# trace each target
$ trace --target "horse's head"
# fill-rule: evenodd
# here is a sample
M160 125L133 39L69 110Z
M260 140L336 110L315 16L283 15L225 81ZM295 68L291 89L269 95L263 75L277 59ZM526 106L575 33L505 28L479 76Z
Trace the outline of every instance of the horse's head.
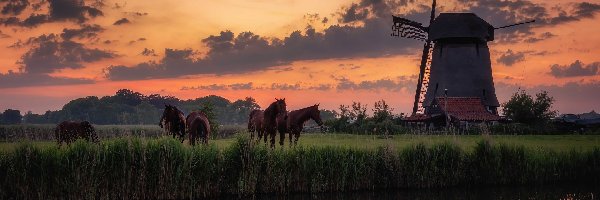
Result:
M284 115L284 119L287 119L287 106L285 100L285 98L281 99L274 98L276 99L275 105L276 103L276 113L278 114L282 114Z
M310 115L313 120L320 126L324 125L323 124L322 120L320 116L320 112L319 107L318 109L319 104L315 104L311 110L311 111Z
M163 121L165 121L165 125L168 122L172 122L178 115L180 111L174 106L169 104L165 104L165 107L162 115L159 122L159 125L162 129L163 127Z

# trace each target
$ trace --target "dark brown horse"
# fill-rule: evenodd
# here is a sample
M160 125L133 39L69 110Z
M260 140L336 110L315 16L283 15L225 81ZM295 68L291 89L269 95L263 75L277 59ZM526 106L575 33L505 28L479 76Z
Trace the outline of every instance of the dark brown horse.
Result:
M207 144L210 136L210 124L206 114L200 111L196 111L191 113L186 117L186 126L189 133L189 139L190 145L195 145L195 141L200 138L204 144Z
M88 121L79 122L73 121L62 121L55 129L55 137L60 148L64 141L67 145L73 142L79 138L81 138L97 143L99 140L94 128Z
M276 119L277 115L281 114L285 115L287 113L285 99L277 99L276 97L276 101L272 103L266 108L264 112L263 123L263 128L265 132L264 137L265 143L267 139L267 135L271 137L270 141L271 145L271 149L275 147L275 138L277 131L277 126ZM280 141L280 144L283 145L283 141Z
M311 119L315 121L321 127L323 123L320 116L320 112L317 103L316 105L297 110L292 111L287 114L287 120L283 119L282 117L278 117L278 128L280 135L281 140L283 141L285 137L285 133L289 133L290 147L292 144L292 137L295 136L293 144L296 145L304 126L305 122Z
M264 111L260 110L253 110L249 115L248 126L248 130L250 134L251 140L253 140L255 131L257 133L258 139L257 141L260 141L260 138L263 136L264 132L263 125L264 115Z
M159 127L163 128L175 138L177 134L182 143L183 142L185 138L184 139L185 133L185 118L183 112L179 110L176 106L169 105L165 105L165 108L159 122Z

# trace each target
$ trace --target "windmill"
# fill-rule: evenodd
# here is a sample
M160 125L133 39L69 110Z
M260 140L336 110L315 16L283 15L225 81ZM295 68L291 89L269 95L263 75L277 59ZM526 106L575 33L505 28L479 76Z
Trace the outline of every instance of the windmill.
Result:
M486 43L494 40L494 30L534 22L534 20L495 28L484 20L473 13L441 13L436 18L435 9L437 1L433 0L430 18L430 24L427 28L420 23L400 17L393 16L392 36L419 40L425 42L423 49L413 107L412 114L421 113L426 113L433 100L437 97L446 95L450 97L480 97L483 104L489 112L496 114L499 103L496 96L492 75L489 49Z

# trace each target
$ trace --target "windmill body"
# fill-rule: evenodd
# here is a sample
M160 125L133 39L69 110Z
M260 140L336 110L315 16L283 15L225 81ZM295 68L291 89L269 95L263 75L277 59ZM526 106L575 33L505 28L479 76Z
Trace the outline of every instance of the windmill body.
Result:
M494 39L494 27L479 17L472 13L441 13L430 25L428 31L428 40L434 43L430 64L430 68L428 85L422 105L425 109L425 114L429 113L429 108L436 97L444 97L445 94L449 97L479 97L486 109L493 114L497 114L497 108L499 105L495 92L492 73L489 48L486 43Z
M442 13L436 17L435 13L436 1L433 0L429 26L425 27L420 23L401 17L393 16L392 36L414 39L424 41L423 53L419 69L419 73L412 113L416 122L431 116L440 114L436 99L443 98L454 98L453 102L459 102L476 99L481 102L482 109L473 110L484 110L485 113L471 113L477 116L489 116L485 119L495 119L498 115L497 110L499 103L496 96L492 74L489 48L487 42L494 40L494 30L536 22L534 20L498 27L493 26L473 13ZM424 113L425 118L420 117L417 112ZM445 103L452 99L446 99Z

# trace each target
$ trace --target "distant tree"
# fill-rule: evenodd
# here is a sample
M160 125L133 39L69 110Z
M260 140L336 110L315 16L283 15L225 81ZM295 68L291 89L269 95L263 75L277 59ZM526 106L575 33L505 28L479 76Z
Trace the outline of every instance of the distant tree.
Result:
M218 133L219 127L220 125L218 121L217 120L217 116L214 110L214 106L215 107L211 102L206 102L197 110L201 111L206 114L207 117L209 121L212 134L213 133ZM215 134L212 135L215 136Z
M22 121L22 116L19 110L8 109L4 111L2 115L2 123L7 124L20 124Z
M374 103L374 109L372 109L374 113L373 114L373 121L374 119L377 124L386 120L390 120L393 118L393 114L392 113L393 109L384 101L386 100L380 100Z
M350 111L350 116L352 120L356 123L361 123L369 116L366 114L367 106L366 104L362 104L359 102L353 102L352 107L351 105L352 109Z
M336 119L336 116L338 116L338 113L334 110L329 110L323 109L319 111L321 112L320 113L322 121L324 121Z
M502 104L503 109L502 110L505 116L515 122L529 124L531 125L536 124L543 124L548 122L552 117L556 116L557 111L551 110L554 102L554 98L548 95L547 91L542 91L536 94L535 100L528 94L523 90L519 90L518 92L514 93L510 100Z

